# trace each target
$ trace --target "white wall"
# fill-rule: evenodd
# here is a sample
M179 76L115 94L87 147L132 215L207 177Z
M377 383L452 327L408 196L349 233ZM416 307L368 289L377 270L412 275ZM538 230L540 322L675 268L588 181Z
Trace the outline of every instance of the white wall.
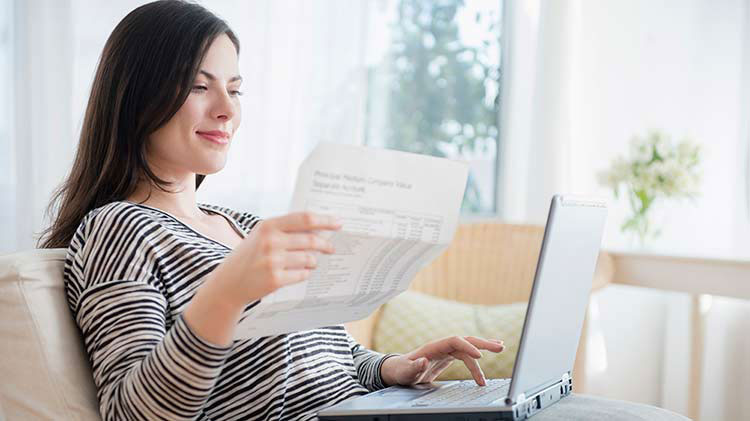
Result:
M631 136L644 134L650 129L660 129L676 138L690 137L703 146L703 192L694 203L682 202L657 205L654 220L663 230L662 236L642 250L658 254L750 258L750 228L747 210L748 118L750 110L750 4L745 0L629 0L569 0L564 2L527 0L510 3L512 22L503 119L503 215L506 220L543 223L552 192L602 194L612 199L604 243L606 249L633 249L636 245L618 231L629 210L625 200L615 201L610 191L598 185L596 174L609 166L614 157L627 151ZM690 327L689 296L627 287L611 287L596 296L598 315L590 340L602 339L606 354L596 355L588 365L591 369L586 392L663 406L686 414ZM747 358L750 348L744 339L749 303L716 299L709 313L701 407L702 419L750 419Z
M688 202L668 204L657 209L656 221L662 221L663 235L651 244L653 250L666 253L709 256L750 255L744 240L750 232L747 228L745 171L747 132L743 131L748 98L744 93L743 55L745 40L747 3L739 0L703 1L640 1L618 1L586 2L581 11L580 62L578 69L580 91L572 103L580 119L576 133L577 147L584 151L590 161L574 168L574 185L583 189L598 190L591 171L606 168L613 156L627 151L627 141L633 134L642 134L650 128L658 128L679 138L688 135L703 146L703 177L702 196L693 205ZM628 208L623 200L612 211L605 243L615 247L628 247L627 241L618 233L618 225Z

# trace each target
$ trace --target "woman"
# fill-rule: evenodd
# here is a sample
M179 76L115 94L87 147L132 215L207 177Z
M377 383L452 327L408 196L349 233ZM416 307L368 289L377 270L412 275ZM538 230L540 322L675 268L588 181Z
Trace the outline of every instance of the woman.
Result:
M261 221L253 215L196 203L196 190L205 176L223 168L231 141L241 121L238 60L239 42L227 24L197 4L171 0L150 3L134 10L117 25L106 44L96 73L72 172L51 203L58 215L44 237L44 247L68 247L64 274L67 297L91 361L102 416L105 420L126 419L284 419L313 419L320 408L390 385L430 382L456 358L464 361L479 385L485 382L477 361L481 348L500 353L503 343L471 337L453 337L427 344L405 355L383 355L360 347L340 325L270 337L233 341L234 330L244 311L251 311L259 299L285 285L303 281L316 266L315 253L334 253L332 245L315 232L340 229L340 224L331 217L301 212Z

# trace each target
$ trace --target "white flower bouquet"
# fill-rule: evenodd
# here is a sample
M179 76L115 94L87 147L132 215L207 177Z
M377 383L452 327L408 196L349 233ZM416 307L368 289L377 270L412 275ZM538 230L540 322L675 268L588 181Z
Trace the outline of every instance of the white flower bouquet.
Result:
M648 213L655 201L665 198L694 198L698 193L700 178L698 168L700 161L700 147L687 140L674 144L668 136L659 131L651 131L644 137L635 136L631 141L629 157L618 157L613 161L610 169L599 174L599 179L602 184L613 189L616 198L619 198L621 186L625 191L633 214L621 224L621 232L634 232L643 246L647 238L659 236L660 229L654 229L649 222Z

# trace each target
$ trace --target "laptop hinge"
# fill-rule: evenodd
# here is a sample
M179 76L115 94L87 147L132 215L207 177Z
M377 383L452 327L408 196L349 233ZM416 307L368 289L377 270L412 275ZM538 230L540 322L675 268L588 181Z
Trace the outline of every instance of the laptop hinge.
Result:
M560 380L556 381L537 391L528 395L521 393L517 395L514 403L510 397L506 399L506 404L511 405L516 419L524 419L531 416L550 405L558 401L572 392L572 378L567 372L562 375Z
M564 372L559 379L543 385L537 389L533 389L529 393L530 399L541 393L551 388L559 386L561 395L566 395L572 392L572 377L569 372ZM509 396L505 398L505 403L509 405L513 405L524 402L528 399L526 393L520 393L513 400L513 396Z

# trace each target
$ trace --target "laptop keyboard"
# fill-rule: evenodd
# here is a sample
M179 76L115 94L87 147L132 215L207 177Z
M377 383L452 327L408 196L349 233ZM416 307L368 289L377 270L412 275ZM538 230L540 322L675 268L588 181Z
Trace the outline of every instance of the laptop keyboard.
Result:
M459 382L448 386L442 387L434 391L412 401L411 406L416 407L437 406L456 405L454 404L467 405L481 405L486 404L506 396L510 385L510 379L488 379L485 386L479 386L472 380Z

